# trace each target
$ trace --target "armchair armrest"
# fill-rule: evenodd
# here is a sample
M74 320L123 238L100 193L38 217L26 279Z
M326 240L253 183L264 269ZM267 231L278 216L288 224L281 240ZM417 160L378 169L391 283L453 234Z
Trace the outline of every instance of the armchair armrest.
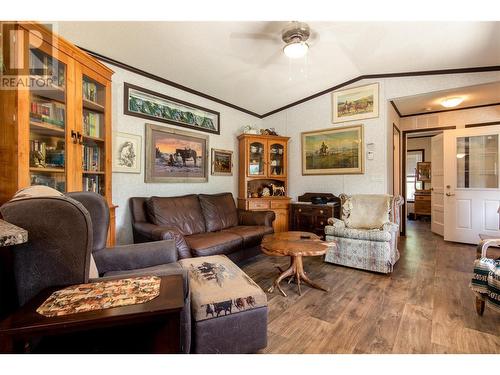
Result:
M146 243L118 246L111 248L106 248L92 252L99 274L103 274L112 271L123 271L149 267L170 263L177 261L177 253L174 240L167 240L163 241L151 242Z
M344 221L341 220L336 218L329 218L328 220L328 224L332 226L337 229L345 228L345 224Z
M489 239L485 239L480 241L477 247L476 258L478 259L487 257L487 249L491 246L500 246L500 239L495 238L491 238Z
M275 218L275 213L272 211L251 211L239 209L238 212L238 221L240 225L247 225L251 226L255 225L266 226L271 227Z
M181 232L177 228L173 227L160 226L145 222L135 222L134 225L134 229L140 233L153 241L170 240L174 240L177 248L178 257L181 259L193 257L191 253L190 248Z
M398 232L399 230L399 225L391 222L388 222L384 224L383 225L381 229L381 230L391 232Z

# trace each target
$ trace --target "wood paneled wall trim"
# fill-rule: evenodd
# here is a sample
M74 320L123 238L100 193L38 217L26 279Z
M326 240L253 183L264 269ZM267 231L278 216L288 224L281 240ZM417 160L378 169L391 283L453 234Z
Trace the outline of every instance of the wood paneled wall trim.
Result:
M500 121L494 121L492 122L479 123L471 124L466 124L465 127L466 128L481 127L486 126L499 125L500 123Z
M100 60L121 68L173 87L227 106L261 119L295 106L346 86L364 79L391 78L432 75L460 74L496 71L500 71L500 65L479 67L434 70L392 73L385 73L362 75L328 88L319 92L263 114L259 114L255 112L225 101L191 88L153 74L101 54L80 46L77 47L94 57ZM394 103L392 103L396 111L402 117L399 112Z

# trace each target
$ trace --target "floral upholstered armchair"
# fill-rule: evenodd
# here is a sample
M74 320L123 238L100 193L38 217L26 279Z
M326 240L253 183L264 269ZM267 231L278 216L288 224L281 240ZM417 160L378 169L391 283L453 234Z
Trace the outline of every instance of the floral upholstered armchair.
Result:
M328 220L329 225L325 227L326 241L334 241L338 244L329 248L325 257L326 262L383 273L391 273L395 264L399 258L399 253L397 245L399 235L400 213L400 208L404 201L401 196L382 195L370 194L349 196L341 193L340 198L342 203L341 220L334 218Z

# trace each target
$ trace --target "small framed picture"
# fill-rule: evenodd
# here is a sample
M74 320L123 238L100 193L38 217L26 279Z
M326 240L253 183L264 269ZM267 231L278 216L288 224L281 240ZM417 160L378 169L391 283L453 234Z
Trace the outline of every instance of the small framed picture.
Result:
M431 162L417 162L417 181L428 182L432 181L431 180Z
M119 132L113 132L113 155L112 159L113 167L113 172L132 173L141 173L142 136Z
M216 149L212 148L211 150L212 162L211 174L218 176L232 176L233 174L232 170L233 164L232 159L233 151L227 150Z

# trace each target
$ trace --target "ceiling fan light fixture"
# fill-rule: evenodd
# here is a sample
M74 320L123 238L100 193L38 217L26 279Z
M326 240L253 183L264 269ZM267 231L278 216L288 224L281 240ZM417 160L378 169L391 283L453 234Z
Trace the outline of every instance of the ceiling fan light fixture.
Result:
M447 108L451 108L457 106L461 103L462 103L464 99L461 97L450 97L452 98L447 98L441 101L441 105Z
M289 58L293 59L297 59L303 57L307 54L309 47L307 43L302 41L294 41L285 45L283 49L284 54Z

